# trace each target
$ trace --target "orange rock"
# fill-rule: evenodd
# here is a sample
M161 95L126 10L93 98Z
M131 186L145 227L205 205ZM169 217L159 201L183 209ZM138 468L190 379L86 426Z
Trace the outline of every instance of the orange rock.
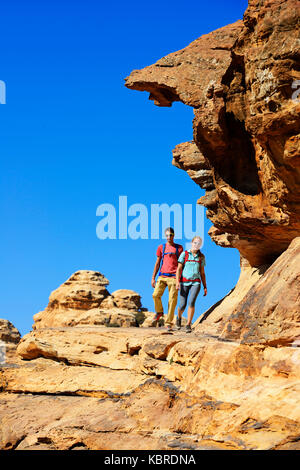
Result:
M24 337L18 347L18 351L24 359L15 367L3 367L0 371L0 386L2 390L0 404L0 449L71 449L76 447L90 449L124 449L127 437L127 449L258 449L295 448L295 437L300 431L299 397L300 349L293 347L273 347L244 345L195 333L188 335L180 331L168 336L155 329L135 328L109 329L102 327L47 328L34 331Z
M137 292L121 289L111 294L105 289L109 281L97 271L79 271L51 294L47 308L35 316L34 330L23 337L17 346L18 360L0 367L0 449L55 450L106 449L205 450L209 449L236 450L299 450L300 412L299 259L300 255L299 186L299 104L290 98L292 81L299 78L297 63L298 4L292 0L251 0L242 20L203 36L182 50L168 55L153 65L132 73L125 83L130 88L149 91L151 99L160 106L168 106L179 100L195 108L194 141L178 145L173 151L173 164L186 171L207 193L198 201L207 207L207 214L214 224L209 235L221 246L238 248L241 254L241 273L236 287L197 321L191 334L187 335L182 330L169 333L159 328L136 328L138 315L145 317L144 326L151 325L151 312L144 312Z
M222 338L237 340L243 343L261 343L275 346L282 345L292 345L300 339L300 299L299 295L300 289L300 237L296 237L291 243L288 249L278 258L252 287L241 301L233 310L230 316L223 323L224 330L221 334Z
M56 290L52 292L49 298L49 303L45 310L34 315L34 322L33 329L38 329L48 327L52 327L86 325L127 326L138 326L136 315L141 309L140 295L132 290L123 290L115 291L112 295L107 291L106 286L110 283L100 272L85 270L81 270L76 272Z
M299 4L293 0L264 1L260 2L252 0L245 13L244 19L202 36L183 49L167 55L155 63L141 70L134 70L126 79L125 85L130 89L148 91L157 106L171 106L173 101L180 101L194 108L193 132L194 141L177 145L173 152L173 164L185 170L196 183L207 191L197 202L207 208L206 215L215 225L209 232L212 239L221 246L237 248L242 256L248 260L251 266L270 264L287 248L292 240L300 234L300 216L299 193L300 184L299 165L300 101L293 98L293 86L300 78L298 67Z
M0 319L0 365L3 363L10 363L16 360L15 354L17 345L21 338L20 332L16 329L12 323L5 319Z

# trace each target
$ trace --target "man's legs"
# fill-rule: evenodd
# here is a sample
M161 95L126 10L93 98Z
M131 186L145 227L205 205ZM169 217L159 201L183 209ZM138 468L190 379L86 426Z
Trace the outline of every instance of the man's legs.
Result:
M176 288L176 280L174 277L170 277L167 281L169 293L168 310L168 314L165 323L169 325L173 325L174 312L176 307L178 295L178 291Z
M161 298L167 286L167 284L164 279L160 276L159 276L155 285L155 287L152 296L154 301L154 305L156 314L162 313L163 315L163 307L162 303Z

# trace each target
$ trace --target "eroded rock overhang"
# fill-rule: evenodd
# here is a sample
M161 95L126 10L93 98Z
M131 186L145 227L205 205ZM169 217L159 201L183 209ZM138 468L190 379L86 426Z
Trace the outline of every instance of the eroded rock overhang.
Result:
M252 0L249 4L243 19L200 37L183 49L172 53L143 69L133 71L125 80L125 85L130 89L150 92L149 98L158 106L171 106L174 101L179 101L194 108L193 133L194 140L177 145L173 151L173 164L187 172L194 182L207 191L197 202L207 208L206 215L214 223L208 233L218 245L237 248L253 267L274 261L300 233L300 126L299 122L300 102L293 98L293 86L300 78L299 55L299 3L293 0L266 2Z

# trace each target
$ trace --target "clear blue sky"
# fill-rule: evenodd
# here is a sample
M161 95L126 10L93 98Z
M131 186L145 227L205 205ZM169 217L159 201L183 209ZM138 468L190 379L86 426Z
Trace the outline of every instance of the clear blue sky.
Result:
M176 102L171 108L158 108L148 98L148 94L129 90L124 85L124 79L133 70L150 65L168 53L181 49L200 36L242 18L248 3L244 0L187 1L111 2L72 0L11 1L1 6L1 58L0 79L6 83L6 105L0 105L1 158L0 191L1 230L0 317L9 320L24 334L30 331L33 321L32 316L46 307L50 293L80 268L101 271L110 281L109 292L125 287L141 293L143 307L153 310L151 279L157 246L162 240L100 240L96 237L97 207L104 202L118 206L119 195L127 195L128 204L141 203L150 208L150 204L194 204L204 192L182 171L172 166L172 149L178 144L192 139L193 109ZM212 222L205 218L203 251L207 260L206 270L208 293L206 298L200 293L197 303L195 318L223 296L235 285L239 275L239 254L237 250L217 247L206 234Z

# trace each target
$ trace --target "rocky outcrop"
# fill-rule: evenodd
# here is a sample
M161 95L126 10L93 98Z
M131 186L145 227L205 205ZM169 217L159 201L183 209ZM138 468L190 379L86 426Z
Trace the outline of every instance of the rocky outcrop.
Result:
M300 342L300 237L296 237L291 243L287 250L271 265L266 265L259 268L253 268L243 259L241 266L241 273L237 284L230 293L214 305L197 320L194 325L197 331L216 336L222 338L248 344L267 344L275 346L291 346Z
M300 206L299 193L300 183L299 162L300 100L293 97L294 85L300 78L299 66L299 2L292 0L281 0L265 1L251 0L242 20L202 36L183 49L172 53L141 70L134 70L126 80L125 85L131 89L150 92L150 97L157 106L171 106L173 101L180 101L194 108L193 132L195 140L176 146L173 152L173 163L187 172L196 183L207 191L197 202L207 208L206 215L214 224L209 233L212 239L221 246L237 248L243 257L254 267L272 263L300 232Z
M109 282L102 274L96 271L80 270L75 273L57 289L52 292L49 298L49 303L45 310L34 315L34 329L49 327L74 326L83 325L127 326L136 326L143 321L143 310L140 295L132 290L121 289L110 294L106 288Z
M251 288L225 321L224 330L219 337L233 340L237 340L242 343L253 344L269 344L274 346L283 345L292 345L300 341L300 237L293 240L288 248L266 271L263 275Z
M97 271L78 271L50 295L48 307L34 317L33 331L23 337L17 346L17 360L0 366L0 449L75 449L146 449L165 450L248 449L299 450L300 420L299 394L300 362L300 321L299 144L299 103L289 98L292 80L299 78L297 39L297 3L290 0L250 0L244 19L201 37L186 48L165 57L153 65L132 73L125 83L130 88L148 91L157 106L168 106L179 100L195 108L194 141L177 145L173 152L173 164L187 172L194 182L206 190L199 202L207 207L207 214L214 224L210 232L212 238L221 246L238 248L241 254L241 273L237 285L195 323L192 334L152 327L152 313L142 308L139 294L130 290L107 291L108 280Z
M182 449L299 449L300 418L299 395L299 381L300 373L299 296L300 236L274 263L259 270L250 266L245 259L242 264L241 276L229 303L228 296L203 319L197 321L191 334L176 330L171 333L162 328L151 328L150 312L139 312L145 315L146 328L129 327L111 328L95 323L94 302L99 292L87 302L84 289L78 289L77 281L67 285L72 290L57 289L51 299L60 298L58 313L54 308L52 322L47 311L48 326L39 324L44 318L37 317L39 326L22 338L17 345L17 361L0 367L0 449L163 449L167 450ZM125 289L105 296L106 308L114 310L118 301L123 308L127 305L132 313L141 304L137 293ZM70 297L73 309L71 322L54 326L54 320L62 319L61 307L66 308ZM95 272L87 271L75 276L75 280L85 278L86 291L93 291ZM84 300L87 310L77 310ZM87 315L83 323L83 311Z
M202 331L216 336L220 335L224 328L224 324L229 318L234 309L245 297L249 291L264 274L271 265L265 265L258 267L251 267L247 260L241 257L240 264L240 275L236 285L232 288L224 298L219 300L216 304L213 305L196 320L193 326L198 332Z
M5 319L0 319L0 364L4 363L4 364L12 362L15 360L15 353L17 345L21 338L20 332L16 329L12 323Z
M187 335L183 330L170 333L162 328L151 328L151 313L143 311L138 294L129 290L119 290L103 296L102 276L92 271L79 271L52 294L44 315L35 316L37 326L17 343L17 360L0 366L0 449L196 449L298 449L300 428L299 388L300 366L299 319L299 282L300 236L272 265L259 270L243 260L240 279L233 292L216 307L206 314L204 321L197 321L191 334ZM143 314L146 328L129 327L107 328L105 323L98 322L101 308L105 313L122 310L127 306L130 315Z
M111 297L114 305L119 308L124 308L129 310L133 310L135 311L142 308L141 300L140 295L132 290L124 289L120 289L113 292Z
M17 345L21 338L21 336L19 332L12 323L7 320L3 319L0 319L0 340L8 345L11 344Z
M223 341L195 332L189 335L182 332L166 333L158 328L128 328L108 329L103 326L78 326L73 327L37 329L23 338L18 347L20 362L14 367L2 367L0 378L1 393L0 414L0 448L5 449L164 449L174 450L187 449L290 449L299 448L300 419L298 402L299 384L300 349L295 347L276 348L262 345L243 345L233 341Z

